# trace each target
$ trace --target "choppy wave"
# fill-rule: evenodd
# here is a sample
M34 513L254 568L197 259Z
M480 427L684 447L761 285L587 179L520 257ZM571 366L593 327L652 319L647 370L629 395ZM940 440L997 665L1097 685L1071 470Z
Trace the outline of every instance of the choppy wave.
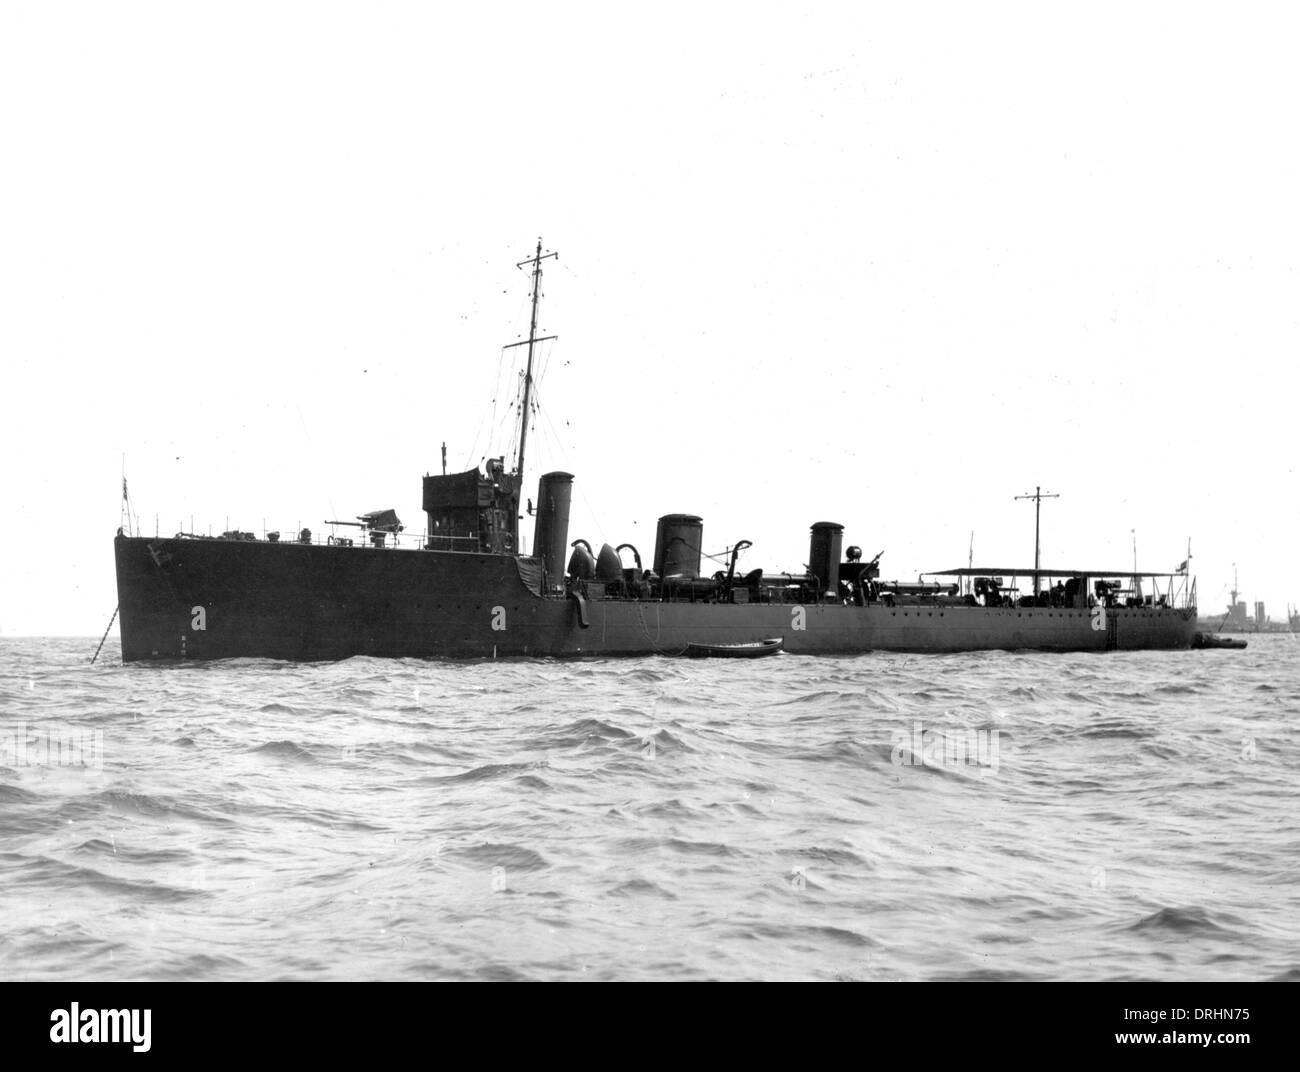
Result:
M1300 644L1266 635L1243 652L915 655L769 659L743 663L678 660L443 662L360 658L310 665L251 660L160 667L86 662L94 641L0 640L0 972L13 979L1294 979L1300 976L1300 872L1296 864Z

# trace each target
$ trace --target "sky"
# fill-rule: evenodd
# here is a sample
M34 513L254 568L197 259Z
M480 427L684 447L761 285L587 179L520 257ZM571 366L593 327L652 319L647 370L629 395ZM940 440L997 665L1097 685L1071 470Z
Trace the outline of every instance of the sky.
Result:
M1224 611L1233 579L1275 619L1300 600L1294 401L1300 334L1300 144L1293 131L1300 76L1293 49L1300 12L1278 5L608 4L8 3L0 7L0 137L6 161L0 211L0 443L7 485L0 527L0 633L99 636L117 604L111 542L120 521L123 470L143 532L295 529L391 506L418 536L423 473L460 470L511 450L521 346L528 329L528 258L541 238L547 251L540 319L540 414L530 432L524 495L552 468L576 474L570 539L636 544L648 560L660 514L700 514L708 552L751 539L742 566L801 571L813 521L838 521L890 579L967 564L1031 565L1035 507L1016 498L1041 486L1043 566L1106 569L1174 570L1191 549L1203 615Z

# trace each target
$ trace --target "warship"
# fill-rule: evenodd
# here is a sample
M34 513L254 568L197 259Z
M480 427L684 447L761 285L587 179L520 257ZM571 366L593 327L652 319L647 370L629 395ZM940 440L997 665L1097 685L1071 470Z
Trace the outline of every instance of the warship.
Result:
M551 471L539 477L535 509L520 511L535 356L539 342L536 318L545 254L539 239L534 255L517 265L531 269L531 320L527 344L516 454L509 466L504 454L464 473L444 472L423 479L426 533L418 546L400 546L396 536L405 529L394 510L372 511L346 523L360 531L349 537L231 531L216 536L179 532L174 537L143 536L119 527L114 542L122 659L163 661L252 657L292 660L335 660L354 656L479 658L584 656L842 654L876 651L947 652L999 649L1067 652L1190 648L1196 635L1196 585L1184 567L1170 574L1093 568L1048 569L1040 565L1037 542L1033 567L966 567L936 571L905 582L882 579L881 559L845 543L843 525L825 520L810 524L808 561L798 573L737 568L751 541L739 540L717 557L703 553L703 520L698 514L662 514L648 560L631 543L594 548L584 539L568 540L573 474ZM519 529L532 513L532 551L523 553Z

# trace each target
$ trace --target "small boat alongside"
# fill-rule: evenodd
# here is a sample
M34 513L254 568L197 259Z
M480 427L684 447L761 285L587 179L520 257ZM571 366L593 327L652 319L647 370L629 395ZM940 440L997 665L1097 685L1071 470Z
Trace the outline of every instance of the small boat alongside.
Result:
M1197 632L1193 638L1192 645L1193 649L1229 649L1238 650L1247 648L1247 641L1240 639L1202 632Z
M698 658L711 657L734 658L758 658L778 654L783 650L784 638L778 637L753 642L730 644L711 644L689 643L684 653L687 657Z

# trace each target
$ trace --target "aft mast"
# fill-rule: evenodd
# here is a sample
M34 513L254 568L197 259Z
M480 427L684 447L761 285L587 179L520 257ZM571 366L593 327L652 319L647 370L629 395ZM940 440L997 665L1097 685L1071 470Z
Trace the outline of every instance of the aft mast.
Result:
M533 382L533 368L535 347L537 343L557 338L557 336L536 337L537 317L542 269L542 260L559 257L556 252L542 254L542 241L539 237L534 257L517 264L518 268L531 264L533 268L530 332L527 341L528 351L520 423L519 444L515 472L521 489ZM511 346L525 345L522 341Z
M1040 581L1040 516L1042 499L1060 497L1055 493L1043 493L1040 486L1036 486L1035 493L1016 496L1016 500L1029 499L1034 500L1036 509L1035 514L1035 544L1033 580L1035 599L1039 593Z

